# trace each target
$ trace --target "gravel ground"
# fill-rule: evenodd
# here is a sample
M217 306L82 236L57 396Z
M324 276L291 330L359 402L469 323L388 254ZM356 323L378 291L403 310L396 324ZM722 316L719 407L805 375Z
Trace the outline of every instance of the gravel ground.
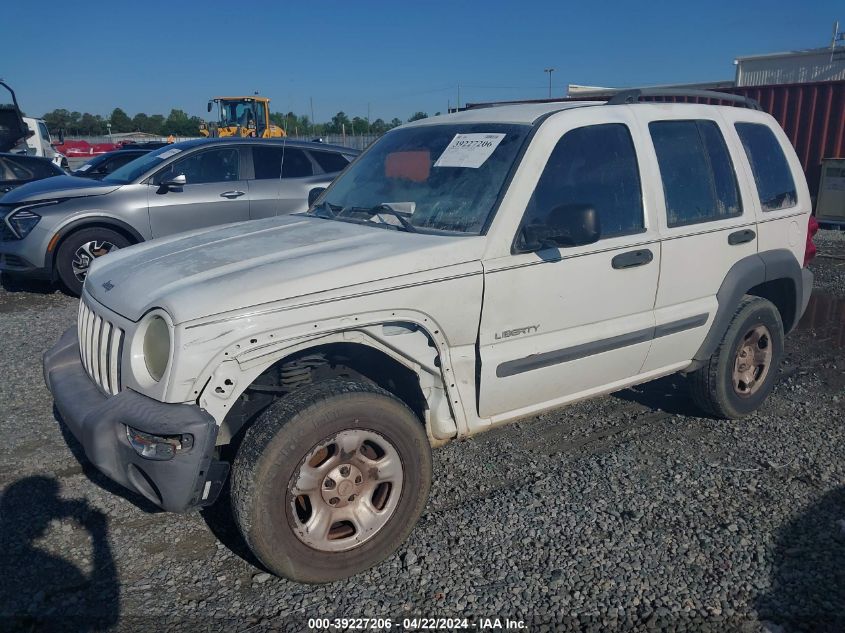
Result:
M760 412L739 423L698 417L678 376L575 405L450 445L435 452L435 479L425 515L399 552L374 569L349 580L322 586L304 586L271 577L251 561L222 507L187 515L160 514L77 462L77 444L62 434L41 376L40 355L75 318L76 302L46 286L4 284L0 292L0 335L4 343L0 461L0 628L9 630L228 630L232 631L307 630L307 617L466 617L521 620L532 630L845 631L845 372L845 233L822 231L817 238L821 255L813 265L819 285L801 328L789 337L780 383Z

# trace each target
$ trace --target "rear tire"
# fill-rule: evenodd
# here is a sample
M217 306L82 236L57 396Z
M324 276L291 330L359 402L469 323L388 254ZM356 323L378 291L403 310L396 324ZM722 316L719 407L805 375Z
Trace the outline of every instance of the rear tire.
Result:
M719 418L734 419L741 418L755 411L771 392L777 379L777 372L783 355L784 343L784 330L780 315L776 307L766 299L746 295L737 308L723 337L715 351L702 367L688 375L692 397L696 404L707 413Z
M82 228L63 239L56 255L56 274L67 292L75 296L80 296L87 270L91 260L106 254L111 251L129 246L131 242L123 235L111 229L100 227Z
M252 552L273 573L304 583L325 583L345 578L370 568L391 555L409 535L424 508L430 487L432 468L430 446L422 423L404 403L380 387L362 382L331 380L300 388L271 405L247 431L234 462L231 483L233 513L240 530Z

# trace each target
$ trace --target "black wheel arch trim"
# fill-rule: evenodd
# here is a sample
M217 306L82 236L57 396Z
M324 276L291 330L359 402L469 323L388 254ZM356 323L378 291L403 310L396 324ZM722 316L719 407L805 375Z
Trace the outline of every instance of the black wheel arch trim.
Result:
M728 328L731 318L744 295L751 289L763 283L783 279L792 281L795 292L795 315L790 323L784 323L785 334L789 332L796 326L802 315L806 305L805 298L809 296L809 289L804 287L806 278L798 261L791 251L784 249L777 249L748 256L735 263L728 272L717 293L718 308L711 328L693 359L693 365L685 371L691 371L697 368L712 355Z
M71 234L79 230L101 226L114 229L124 233L128 234L135 243L146 241L146 238L132 226L121 220L114 218L103 216L88 216L71 222L63 226L57 231L58 239L53 249L45 254L45 269L51 272L51 277L56 278L55 262L55 258L60 243Z

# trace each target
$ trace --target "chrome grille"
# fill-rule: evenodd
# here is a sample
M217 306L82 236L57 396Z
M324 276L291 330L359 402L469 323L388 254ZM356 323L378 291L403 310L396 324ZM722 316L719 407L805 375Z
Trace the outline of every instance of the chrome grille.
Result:
M124 333L121 329L98 315L86 304L84 300L80 300L78 319L78 333L80 357L83 365L88 375L98 386L101 390L108 394L115 395L121 391L120 376L120 362Z

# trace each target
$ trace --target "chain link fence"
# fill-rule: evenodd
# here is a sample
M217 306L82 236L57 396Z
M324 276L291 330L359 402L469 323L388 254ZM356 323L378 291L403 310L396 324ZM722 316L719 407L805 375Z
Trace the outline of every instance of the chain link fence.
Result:
M286 137L291 140L304 141L319 141L324 143L338 145L359 150L365 149L373 142L381 136L381 134L345 134L301 135L290 134ZM64 140L74 142L85 142L90 145L109 144L114 144L122 142L167 142L171 140L177 142L199 138L199 136L191 137L176 137L172 139L166 136L156 137L145 135L134 136L122 134L118 136L84 136L66 135Z

